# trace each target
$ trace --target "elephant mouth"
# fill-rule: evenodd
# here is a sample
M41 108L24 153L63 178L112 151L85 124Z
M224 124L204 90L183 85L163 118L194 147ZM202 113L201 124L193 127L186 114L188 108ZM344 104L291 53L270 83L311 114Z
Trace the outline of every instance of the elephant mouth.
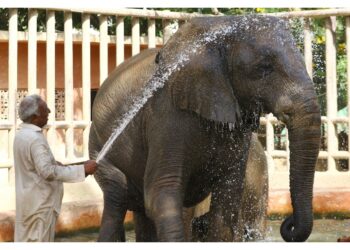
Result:
M209 120L201 117L200 122L201 128L208 132L210 132L214 131L220 133L232 133L237 127L237 125L233 123L216 121L214 120Z
M240 130L238 131L247 130L256 130L259 126L260 117L258 117L253 122L250 118L249 123L245 122L233 123L210 120L203 119L201 123L201 127L208 132L210 132L215 131L215 132L224 134L225 133L232 133L235 131Z
M208 131L215 131L221 133L231 133L238 130L241 131L247 130L251 130L255 131L259 128L260 122L260 117L263 112L262 106L259 102L258 104L250 106L241 110L241 115L236 122L225 122L218 120L207 119L201 116L200 117L200 124Z

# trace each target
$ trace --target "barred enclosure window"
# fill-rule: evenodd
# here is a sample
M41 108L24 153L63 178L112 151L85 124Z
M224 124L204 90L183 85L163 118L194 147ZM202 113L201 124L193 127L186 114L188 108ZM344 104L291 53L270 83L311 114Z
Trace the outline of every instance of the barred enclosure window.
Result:
M64 120L65 115L64 110L64 102L65 94L63 89L56 89L55 92L55 116L56 120L60 121ZM8 105L9 101L8 90L0 90L0 120L8 120ZM17 91L16 102L16 110L18 110L19 103L22 101L25 96L27 96L28 92L27 90L19 90ZM17 119L19 119L18 114L17 115Z

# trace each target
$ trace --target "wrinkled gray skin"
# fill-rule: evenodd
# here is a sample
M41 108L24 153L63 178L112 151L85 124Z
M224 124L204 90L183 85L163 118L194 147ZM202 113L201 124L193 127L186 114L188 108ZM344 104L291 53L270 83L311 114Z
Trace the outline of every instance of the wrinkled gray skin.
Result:
M155 63L151 63L143 68L133 65L134 72L124 72L126 66L131 68L132 60L120 67L106 79L96 97L93 108L91 135L91 151L99 151L113 131L113 126L118 125L120 119L130 108L133 101L132 96L140 96L145 82L160 82L163 76L167 76L164 80L164 87L160 89L146 103L115 141L106 159L122 171L144 198L146 215L154 221L158 240L163 241L185 241L184 226L182 220L182 208L196 205L212 192L210 212L220 219L234 239L242 198L246 161L252 132L259 127L259 117L261 112L271 112L286 124L289 131L290 147L290 187L293 210L293 214L281 224L281 235L285 241L305 241L311 233L313 224L312 199L315 165L319 149L320 135L320 112L312 82L306 71L303 59L294 42L286 23L275 17L253 16L226 16L215 17L195 18L184 25L171 37L159 53ZM146 77L131 85L133 74L144 74ZM182 62L169 76L169 68L177 64L181 58Z

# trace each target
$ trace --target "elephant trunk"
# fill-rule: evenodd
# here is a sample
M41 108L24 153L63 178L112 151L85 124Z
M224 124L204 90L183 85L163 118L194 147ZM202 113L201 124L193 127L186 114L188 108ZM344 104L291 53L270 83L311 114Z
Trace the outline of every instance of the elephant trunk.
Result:
M312 209L313 187L315 168L319 150L320 138L320 127L321 123L319 107L317 103L314 89L305 90L303 97L299 96L293 100L295 113L294 111L286 125L289 131L290 149L290 190L293 210L293 214L282 223L280 231L282 238L286 241L305 241L311 233L313 225L313 213Z

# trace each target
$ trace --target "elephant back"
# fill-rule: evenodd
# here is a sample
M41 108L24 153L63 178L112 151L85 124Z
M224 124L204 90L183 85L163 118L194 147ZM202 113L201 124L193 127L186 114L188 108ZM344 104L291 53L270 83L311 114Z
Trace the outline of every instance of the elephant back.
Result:
M153 75L156 67L155 58L159 50L160 49L148 49L143 51L139 54L125 61L115 69L111 73L101 86L95 98L92 110L92 120L96 127L102 128L106 128L110 127L112 121L116 121L122 117L130 108L134 102L134 98L141 96L143 88Z

